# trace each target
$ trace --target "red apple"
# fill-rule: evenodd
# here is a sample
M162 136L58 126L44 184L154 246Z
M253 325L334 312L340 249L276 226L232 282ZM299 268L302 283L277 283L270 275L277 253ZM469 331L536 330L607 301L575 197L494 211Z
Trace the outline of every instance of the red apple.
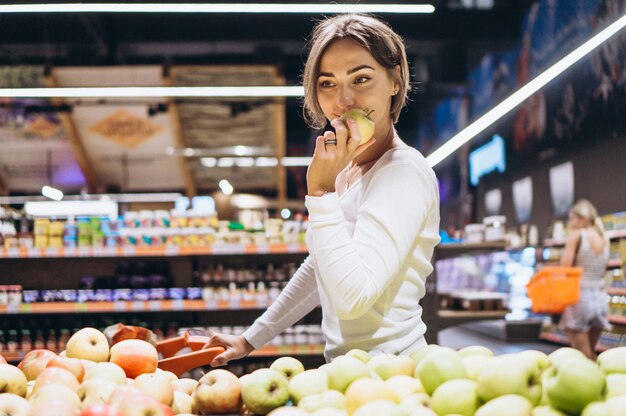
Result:
M31 404L24 398L15 394L9 393L2 393L0 396L0 415L13 416L31 416Z
M66 345L66 354L68 358L86 359L96 362L104 362L109 360L109 344L105 335L97 329L88 327L78 331L71 336Z
M215 369L204 375L199 381L193 395L194 401L194 407L200 413L206 414L219 413L238 413L241 406L241 384L238 377L226 370L222 369Z
M85 373L85 369L80 359L72 358L68 358L59 356L55 356L47 363L47 367L58 367L63 368L71 372L76 378L80 382L82 382Z
M54 352L46 349L36 349L27 353L17 367L24 373L28 380L34 380L46 367L49 361L57 355Z
M135 387L145 394L152 397L169 406L172 404L174 391L169 378L166 374L156 373L150 373L148 374L142 374L137 376L133 385Z
M158 354L156 348L150 343L140 340L130 339L119 342L111 347L110 354L110 361L120 366L125 372L127 377L134 378L142 374L155 372L157 368L158 358Z
M43 370L37 378L33 390L33 394L42 387L49 384L58 384L66 386L75 392L78 390L80 384L74 375L70 371L60 367L48 367Z
M111 406L106 404L94 404L86 406L82 410L79 416L121 416L121 414L118 410Z
M119 408L120 414L123 416L172 416L173 414L170 408L153 398L145 395L140 395L138 396L128 396L120 403Z

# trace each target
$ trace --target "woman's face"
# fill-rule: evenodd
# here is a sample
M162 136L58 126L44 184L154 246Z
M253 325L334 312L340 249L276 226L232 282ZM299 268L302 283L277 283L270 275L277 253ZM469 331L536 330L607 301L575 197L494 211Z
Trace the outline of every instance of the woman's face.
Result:
M328 47L321 57L317 85L318 102L324 114L329 121L338 118L345 112L353 108L359 108L371 111L370 117L375 123L374 137L378 137L387 132L391 124L390 111L391 99L397 86L388 74L388 70L380 65L366 49L351 39L343 39L334 42Z
M588 227L589 224L589 220L576 214L570 211L568 221L568 226L573 229L577 229L584 228Z

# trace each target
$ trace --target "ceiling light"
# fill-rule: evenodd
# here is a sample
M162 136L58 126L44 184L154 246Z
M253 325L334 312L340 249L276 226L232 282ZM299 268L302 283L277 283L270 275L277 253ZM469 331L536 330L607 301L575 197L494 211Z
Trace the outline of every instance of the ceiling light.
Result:
M236 155L241 156L243 156L251 154L252 153L248 150L247 146L240 145L236 145L234 150Z
M42 195L55 201L60 201L62 200L64 195L62 191L58 189L48 186L43 186L41 191Z
M233 193L234 189L233 187L228 180L224 179L220 181L218 185L222 192L226 195L230 195Z
M272 3L263 4L259 3L242 4L238 3L227 4L223 3L206 4L198 3L166 3L158 4L152 3L138 4L116 3L67 3L63 4L17 4L0 6L0 13L267 13L306 13L310 14L331 13L434 13L435 7L430 4L348 4Z
M257 157L255 161L255 166L260 167L274 167L278 165L278 159L274 157Z
M312 157L284 157L280 159L283 166L307 166L311 163Z
M615 22L594 36L512 94L451 138L441 146L434 151L426 158L429 165L433 167L445 159L455 151L509 112L517 106L590 52L626 26L626 14Z
M159 97L163 98L194 97L220 97L224 98L243 97L303 97L304 90L302 86L208 86L186 87L163 87L156 86L152 87L70 87L48 88L0 88L0 98L121 98L128 97L140 98Z
M281 211L281 217L286 220L290 218L291 216L291 211L287 208L283 208Z
M27 214L34 217L56 217L61 218L81 216L107 216L112 219L118 218L118 204L113 201L31 201L24 204L24 209Z
M217 166L217 159L213 157L204 157L200 159L201 164L205 167L213 167Z

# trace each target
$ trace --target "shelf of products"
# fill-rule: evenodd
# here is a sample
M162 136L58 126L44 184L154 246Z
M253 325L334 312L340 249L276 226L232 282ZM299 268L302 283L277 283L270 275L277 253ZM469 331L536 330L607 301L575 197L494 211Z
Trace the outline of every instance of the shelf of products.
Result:
M570 344L569 340L568 340L567 336L558 333L546 332L541 332L539 336L540 339L561 345L569 346ZM596 352L601 352L613 347L615 346L610 346L602 344L603 343L598 343L596 348Z

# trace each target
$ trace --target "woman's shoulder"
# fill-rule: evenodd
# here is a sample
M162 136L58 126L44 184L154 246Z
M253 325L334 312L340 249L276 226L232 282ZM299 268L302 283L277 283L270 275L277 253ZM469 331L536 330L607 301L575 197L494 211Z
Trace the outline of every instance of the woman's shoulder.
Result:
M384 154L381 157L376 165L380 169L396 166L410 165L415 167L423 173L434 177L434 172L427 162L426 158L422 155L420 151L413 147L406 145L404 146L396 147L389 150Z

